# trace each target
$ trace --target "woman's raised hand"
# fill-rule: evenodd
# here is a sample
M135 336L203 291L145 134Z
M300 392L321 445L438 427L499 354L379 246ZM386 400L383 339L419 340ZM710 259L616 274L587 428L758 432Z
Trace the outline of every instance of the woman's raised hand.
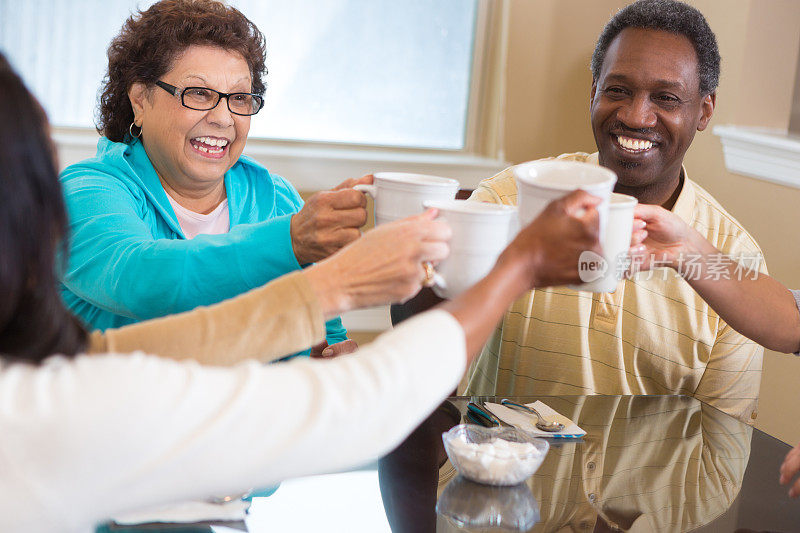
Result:
M379 226L365 233L362 237L328 258L307 269L305 273L322 306L325 317L330 318L348 310L403 301L415 295L420 289L425 278L424 262L437 263L446 258L449 252L448 242L451 235L451 229L444 220L435 220L436 210L431 209L422 214Z
M332 190L319 192L310 197L300 211L292 216L290 227L293 249L298 262L302 265L319 261L329 256L360 237L360 227L367 222L366 199L363 193L353 189L356 184L372 184L373 175L367 175L360 178L347 180Z

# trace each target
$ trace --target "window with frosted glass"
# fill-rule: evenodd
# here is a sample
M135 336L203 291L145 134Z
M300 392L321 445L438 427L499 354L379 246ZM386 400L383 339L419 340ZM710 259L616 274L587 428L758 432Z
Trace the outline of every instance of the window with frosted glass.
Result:
M252 121L250 137L443 149L464 148L478 0L238 0L230 2L256 23L266 36L268 75L265 107ZM55 126L93 127L99 85L105 72L106 48L132 9L148 7L153 1L107 0L38 0L27 2L0 0L0 47L43 104Z

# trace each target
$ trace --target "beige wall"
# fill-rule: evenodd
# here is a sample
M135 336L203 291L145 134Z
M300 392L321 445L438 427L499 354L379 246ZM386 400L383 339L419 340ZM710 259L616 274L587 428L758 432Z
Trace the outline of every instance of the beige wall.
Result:
M720 40L724 71L715 120L719 124L725 123L788 129L794 84L800 46L800 2L793 0L763 0L734 2L740 9L731 17L732 3L707 0L696 4L706 13ZM702 182L716 197L755 237L764 252L771 274L789 287L800 288L800 190L764 182L726 172L718 138L704 134L698 138L687 160L687 167L702 173ZM800 360L790 356L768 352L765 356L758 427L789 443L797 444L800 440Z
M509 161L518 162L570 151L594 151L594 142L588 120L588 106L591 77L588 66L595 41L607 18L628 1L610 0L511 0L511 10L506 88L505 155ZM696 0L690 2L705 14L720 44L723 71L713 124L731 124L788 128L800 43L800 2L793 0ZM724 166L720 140L709 131L698 134L685 162L690 176L706 188L753 234L765 253L771 273L788 286L800 288L800 189L788 188L729 173ZM785 441L797 444L800 438L800 361L788 355L766 354L758 426Z

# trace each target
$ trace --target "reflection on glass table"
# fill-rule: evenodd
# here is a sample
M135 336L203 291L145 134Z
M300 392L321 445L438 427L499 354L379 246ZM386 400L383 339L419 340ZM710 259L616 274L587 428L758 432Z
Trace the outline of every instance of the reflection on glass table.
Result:
M538 524L519 527L519 531L545 532L556 531L733 531L742 528L792 531L800 521L800 502L791 501L777 482L777 465L790 447L692 398L677 396L590 396L582 397L519 398L526 403L540 399L584 428L588 434L577 442L551 442L551 449L542 466L525 484L539 508ZM486 523L486 509L480 504L459 507L456 521L442 510L443 500L456 473L441 451L441 432L460 422L470 398L455 398L441 408L399 448L380 462L384 504L394 531L497 531ZM431 495L431 468L436 470L437 493ZM469 500L469 486L459 489L460 500ZM428 516L438 498L439 516ZM751 442L757 442L756 458L751 457ZM748 511L761 506L765 512L754 515ZM787 529L784 524L796 524Z
M539 511L537 502L529 487L523 483L513 486L493 486L479 484L468 480L460 475L449 482L437 501L436 514L444 517L457 528L493 528L506 531L526 531L539 521Z
M565 443L551 450L543 465L527 482L540 505L541 520L532 531L558 531L564 528L576 531L591 530L600 521L614 529L626 531L688 531L710 522L729 508L740 488L750 451L751 428L716 410L691 399L672 396L652 397L620 397L593 396L581 398L552 398L548 403L588 432L581 443ZM453 477L453 470L448 463L441 468L441 483Z

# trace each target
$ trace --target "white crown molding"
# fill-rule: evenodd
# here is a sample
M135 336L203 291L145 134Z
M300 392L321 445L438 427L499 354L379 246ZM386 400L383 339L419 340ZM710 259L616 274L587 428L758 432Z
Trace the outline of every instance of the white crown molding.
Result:
M731 172L791 187L800 188L800 136L783 131L763 128L722 125L713 128L713 133L721 138L726 167Z

